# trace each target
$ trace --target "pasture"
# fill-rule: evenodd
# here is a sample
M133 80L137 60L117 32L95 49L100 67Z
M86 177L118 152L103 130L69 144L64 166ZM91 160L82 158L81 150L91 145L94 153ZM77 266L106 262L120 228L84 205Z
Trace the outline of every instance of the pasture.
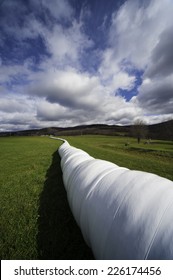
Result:
M5 137L0 139L0 246L0 255L1 259L93 259L92 253L86 245L81 235L80 231L73 218L66 199L66 193L63 186L62 177L60 166L60 159L57 150L61 142L44 137ZM168 141L153 141L149 144L137 144L135 139L129 138L102 136L75 136L71 137L64 137L73 145L84 150L94 157L114 162L120 166L124 166L132 169L141 170L157 174L173 181L173 143Z

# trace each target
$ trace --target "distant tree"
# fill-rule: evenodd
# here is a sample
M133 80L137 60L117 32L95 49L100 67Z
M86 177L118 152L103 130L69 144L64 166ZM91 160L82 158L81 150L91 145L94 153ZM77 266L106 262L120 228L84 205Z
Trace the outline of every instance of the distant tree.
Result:
M131 129L131 132L132 136L136 137L137 139L138 144L140 143L142 138L146 138L148 133L148 129L146 123L142 120L138 120L132 125Z

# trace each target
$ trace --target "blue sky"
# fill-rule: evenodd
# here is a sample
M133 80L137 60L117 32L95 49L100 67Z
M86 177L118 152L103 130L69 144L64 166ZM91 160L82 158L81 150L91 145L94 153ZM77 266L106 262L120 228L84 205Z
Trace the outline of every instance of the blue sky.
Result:
M149 124L161 122L173 118L173 17L173 0L167 0L67 0L0 0L0 131L18 130L56 126L72 126L82 124L103 123L125 125L132 124L140 118Z

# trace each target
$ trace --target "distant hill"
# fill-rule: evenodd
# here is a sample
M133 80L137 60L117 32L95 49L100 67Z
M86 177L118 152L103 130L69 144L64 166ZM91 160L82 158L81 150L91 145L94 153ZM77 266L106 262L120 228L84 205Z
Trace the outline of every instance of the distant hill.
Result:
M51 127L40 129L26 130L20 131L6 132L2 132L1 131L0 136L34 136L49 135L60 136L81 135L93 134L98 135L121 135L123 136L128 135L130 126L107 125L103 124L93 124L91 125L84 125L72 127L65 127L67 128L59 127Z
M122 136L127 137L131 136L131 126L105 125L107 124L93 124L91 125L83 125L72 127L62 128L64 127L51 127L40 129L27 130L11 132L2 132L1 131L0 136L34 136L51 135L58 136L89 135L87 134L96 135L103 135ZM155 124L147 126L148 130L148 138L154 139L169 140L173 140L173 120L157 124Z
M148 128L149 134L149 138L154 139L169 140L173 141L173 120L171 120L169 121L164 122L157 124L149 125Z

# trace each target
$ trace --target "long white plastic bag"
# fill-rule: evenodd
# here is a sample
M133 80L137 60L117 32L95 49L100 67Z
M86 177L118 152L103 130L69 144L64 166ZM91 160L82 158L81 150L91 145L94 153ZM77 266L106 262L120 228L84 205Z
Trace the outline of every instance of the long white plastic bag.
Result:
M139 171L132 171L126 168L120 167L110 162L102 160L95 159L83 151L72 146L66 141L59 147L59 153L61 157L61 166L63 174L63 179L67 194L69 204L75 219L81 229L83 235L86 242L91 248L96 259L173 259L173 182L169 180L153 174Z

